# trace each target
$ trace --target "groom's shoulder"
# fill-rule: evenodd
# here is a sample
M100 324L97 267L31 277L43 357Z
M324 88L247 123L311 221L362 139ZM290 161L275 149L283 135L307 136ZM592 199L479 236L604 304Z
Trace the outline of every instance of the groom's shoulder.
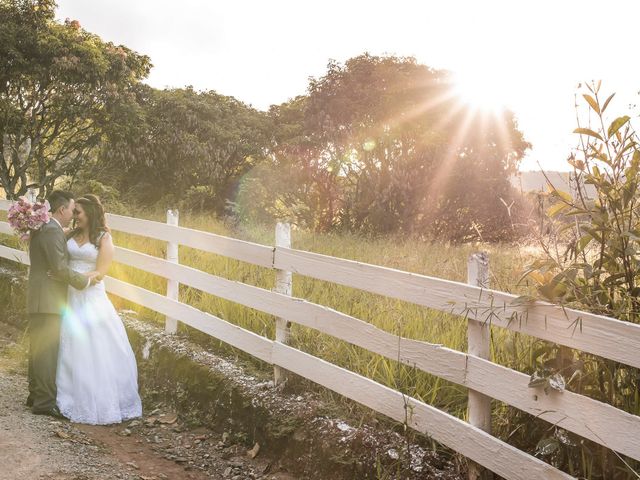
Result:
M53 235L57 233L63 235L63 232L61 228L53 221L49 221L48 223L42 225L40 229L40 233L42 234L46 234L46 236Z
M45 232L51 230L55 228L57 228L53 221L49 221L49 222L42 225L40 229L41 232Z

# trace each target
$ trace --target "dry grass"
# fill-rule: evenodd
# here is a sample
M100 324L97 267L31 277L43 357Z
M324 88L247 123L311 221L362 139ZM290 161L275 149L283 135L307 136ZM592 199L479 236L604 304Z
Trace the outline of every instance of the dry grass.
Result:
M513 290L524 264L530 259L532 252L512 245L452 245L399 238L364 239L350 234L319 234L295 229L292 238L294 248L316 252L458 281L465 281L467 257L472 253L481 250L488 252L491 259L492 286L504 290ZM384 330L406 337L440 344L462 351L466 351L466 321L461 317L346 287L294 274L293 295L343 312L371 323ZM308 328L294 325L292 329L292 342L297 348L401 390L460 417L464 417L466 408L466 389L389 360ZM182 301L266 337L274 338L275 323L273 316L182 286L180 296ZM220 276L268 289L273 288L275 279L274 271L180 246L180 263ZM529 348L532 340L494 327L492 349L493 361L524 371L530 369ZM273 244L274 230L263 227L233 227L205 216L182 216L180 225L265 244ZM166 281L159 277L122 265L114 265L111 275L159 293L165 293ZM162 257L166 254L165 243L127 234L115 233L115 240L118 245ZM134 305L126 306L162 323L162 316ZM162 221L162 214L158 213L146 217Z

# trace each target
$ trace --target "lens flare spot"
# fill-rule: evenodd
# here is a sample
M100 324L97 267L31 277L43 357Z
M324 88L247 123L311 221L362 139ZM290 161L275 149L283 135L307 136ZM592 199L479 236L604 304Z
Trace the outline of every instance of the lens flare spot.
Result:
M374 139L366 139L362 146L363 150L368 152L374 150L376 146L376 143Z

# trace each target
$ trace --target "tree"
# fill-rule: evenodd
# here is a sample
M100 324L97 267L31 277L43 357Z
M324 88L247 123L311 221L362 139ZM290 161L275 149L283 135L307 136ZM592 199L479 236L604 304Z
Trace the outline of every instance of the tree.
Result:
M272 134L273 139L270 151L271 163L266 163L251 172L250 180L241 191L245 204L258 206L272 215L315 230L326 231L338 226L336 212L341 209L342 195L342 188L339 168L335 168L322 154L322 142L307 129L306 118L308 110L308 96L299 96L283 104L272 106L269 111L273 126ZM264 190L265 195L260 196L259 183L269 186Z
M270 140L269 120L267 116L231 97L220 95L212 91L198 92L190 88L183 89L157 90L147 87L140 103L140 111L136 121L125 133L119 131L110 136L101 155L101 162L119 170L120 187L146 204L157 202L165 195L173 196L175 201L184 196L205 196L210 209L223 213L227 199L232 198L238 181L250 168L265 157Z
M275 165L290 164L289 171L298 171L300 175L287 177L306 182L306 190L313 193L307 200L308 212L316 212L322 220L315 223L321 228L339 227L373 233L399 232L440 235L457 241L479 236L491 240L512 233L508 207L515 196L508 179L529 146L518 129L513 114L507 111L494 115L484 115L464 105L456 98L449 73L421 65L412 58L378 57L366 54L350 59L344 64L330 61L326 75L310 81L307 96L271 109L276 131L273 152Z
M462 125L468 125L461 136L461 140L450 139L448 149L442 157L429 184L428 193L424 198L420 229L451 240L462 241L470 239L480 239L486 241L507 241L525 233L526 217L530 208L527 199L514 189L509 180L510 176L516 173L518 163L529 146L518 129L514 114L507 110L496 112L488 116L472 110L464 112L451 129L459 133Z
M62 176L72 174L91 158L106 131L116 128L129 117L138 83L147 76L151 66L149 58L138 54L125 47L102 41L99 37L83 30L77 21L57 22L54 17L55 2L49 0L0 0L0 185L9 199L25 194L29 187L37 187L43 195L53 188L55 181Z

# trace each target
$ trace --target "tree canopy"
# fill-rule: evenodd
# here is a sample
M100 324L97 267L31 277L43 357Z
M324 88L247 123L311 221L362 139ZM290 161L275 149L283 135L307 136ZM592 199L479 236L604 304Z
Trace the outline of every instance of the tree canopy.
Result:
M310 81L307 95L272 108L270 112L274 122L273 172L281 171L283 182L270 203L280 205L287 214L321 229L339 227L377 233L402 231L437 234L457 239L480 235L488 239L505 234L504 227L510 225L508 206L514 195L508 179L529 146L518 129L513 113L506 111L487 115L461 103L455 94L449 72L432 69L418 63L412 58L378 57L365 54L351 59L344 64L330 61L326 75ZM294 187L292 178L305 184Z
M380 234L396 232L444 237L452 240L503 239L513 234L511 214L519 211L519 201L508 181L528 147L511 111L486 114L462 103L455 94L449 72L424 66L412 58L363 54L342 63L331 61L324 76L310 79L306 93L262 112L229 96L186 88L158 90L141 83L151 68L150 58L105 41L81 28L77 21L56 22L52 0L0 0L0 184L9 199L24 194L31 185L46 194L61 177L83 179L127 195L133 202L174 206L180 203L256 220L285 218L307 227L320 230L339 229Z
M30 186L38 187L44 193L52 188L57 178L75 172L88 160L107 130L119 128L126 121L135 99L136 86L148 73L151 66L150 59L125 47L102 41L99 37L84 30L77 21L57 22L54 17L55 2L47 0L1 0L0 8L0 183L9 199L24 194Z
M102 154L103 160L118 171L121 188L144 203L152 203L168 196L177 201L186 195L192 195L200 192L209 197L207 201L211 210L224 211L226 199L232 196L235 184L240 177L265 157L270 140L269 120L266 115L231 97L221 95L214 92L197 92L191 88L163 90L146 89L137 120L125 136L116 131L109 139Z

